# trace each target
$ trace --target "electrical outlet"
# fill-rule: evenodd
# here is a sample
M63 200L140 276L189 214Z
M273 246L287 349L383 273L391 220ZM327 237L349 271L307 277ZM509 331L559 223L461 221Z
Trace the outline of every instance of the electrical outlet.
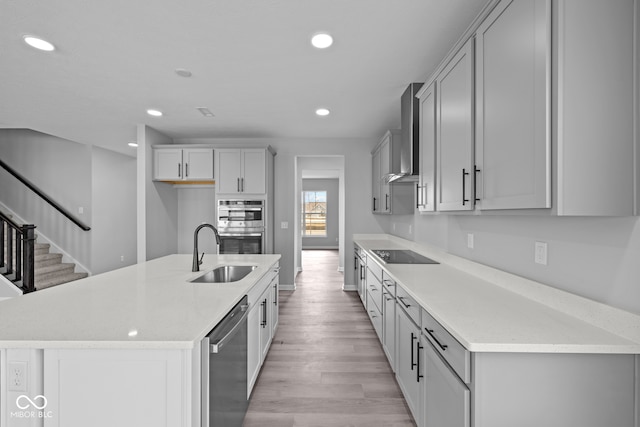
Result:
M82 214L84 213L84 209L81 205L78 209L78 214Z
M288 229L288 222L284 221L282 222L281 223L281 229Z
M8 365L8 390L13 391L18 391L27 392L27 375L28 363L24 361L15 361L13 362L8 362L7 367Z
M472 233L468 233L467 236L467 247L470 249L474 249L474 234Z
M543 265L547 265L548 258L547 249L547 243L545 242L537 242L539 241L535 242L535 252L534 259L535 263Z

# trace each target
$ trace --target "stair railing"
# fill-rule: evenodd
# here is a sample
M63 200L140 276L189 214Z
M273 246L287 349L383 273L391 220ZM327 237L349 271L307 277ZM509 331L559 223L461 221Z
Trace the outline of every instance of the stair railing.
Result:
M31 224L17 224L12 218L0 211L0 239L3 243L0 247L0 272L17 286L27 293L35 291L34 279L35 249L35 225Z
M50 205L84 231L88 231L92 228L83 223L63 207L57 203L45 193L32 183L4 162L5 161L0 160L0 167L4 168L8 172L31 190Z

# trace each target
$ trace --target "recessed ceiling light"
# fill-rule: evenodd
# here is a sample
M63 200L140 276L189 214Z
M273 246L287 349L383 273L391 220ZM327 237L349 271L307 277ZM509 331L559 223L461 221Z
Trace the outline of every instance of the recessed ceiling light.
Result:
M326 33L317 33L311 38L311 42L314 47L321 49L327 48L332 45L333 41L333 40L332 36Z
M47 41L37 37L29 35L25 35L23 38L26 43L32 47L40 50L47 51L51 51L55 50L55 46L51 43Z
M138 143L134 141L132 141L128 143L128 146L135 148L138 147Z
M155 117L159 117L163 115L163 114L161 111L153 109L148 109L147 112L147 114Z
M315 113L319 116L327 116L330 114L330 110L329 110L325 108L318 108Z

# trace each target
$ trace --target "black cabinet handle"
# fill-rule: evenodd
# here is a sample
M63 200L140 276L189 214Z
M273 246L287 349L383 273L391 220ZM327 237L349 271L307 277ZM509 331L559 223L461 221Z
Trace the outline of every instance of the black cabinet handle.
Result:
M446 350L448 346L446 345L441 344L434 334L434 330L426 328L423 328L432 339L438 345L442 351L446 351Z
M376 209L376 197L373 197L373 210L375 213Z
M266 297L262 303L261 302L263 314L263 320L261 321L261 325L264 329L266 327L267 323L267 300Z
M477 174L481 172L481 170L476 167L478 166L474 165L474 189L473 194L474 198L474 202L476 202L480 201L480 198L477 197Z
M411 349L411 369L413 372L414 368L418 365L415 363L414 356L414 341L418 338L412 332L411 335L411 341L410 345Z
M417 370L416 381L419 382L420 382L420 378L423 378L423 376L424 375L420 374L420 350L423 349L419 341L417 344Z
M405 308L409 308L411 305L404 302L404 297L397 297L397 298L402 304L403 306L404 304Z
M178 163L178 177L182 177L181 174L181 165L182 164Z
M462 170L462 205L465 206L465 203L470 201L469 200L465 198L466 191L465 184L466 180L465 177L469 175L469 174L464 167Z
M389 194L385 194L385 210L389 210Z
M188 163L185 163L185 177L188 177L189 176L188 169Z

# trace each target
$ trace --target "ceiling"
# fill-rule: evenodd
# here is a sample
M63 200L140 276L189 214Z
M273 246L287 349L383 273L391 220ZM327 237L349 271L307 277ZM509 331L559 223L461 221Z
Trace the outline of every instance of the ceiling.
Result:
M422 81L432 72L488 0L120 0L98 1L74 0L0 0L0 128L27 128L75 141L134 155L127 143L136 139L136 125L142 122L174 138L378 138L386 129L399 127L399 99L405 87L413 81ZM37 35L55 44L55 52L37 51L22 41L25 34ZM334 45L324 50L312 48L309 37L322 30L332 34ZM161 109L163 117L156 118L146 115L147 108ZM331 110L328 117L317 117L314 112L320 106ZM186 68L193 74L188 78L177 76L175 69ZM203 117L197 107L207 107L216 117Z

